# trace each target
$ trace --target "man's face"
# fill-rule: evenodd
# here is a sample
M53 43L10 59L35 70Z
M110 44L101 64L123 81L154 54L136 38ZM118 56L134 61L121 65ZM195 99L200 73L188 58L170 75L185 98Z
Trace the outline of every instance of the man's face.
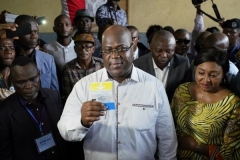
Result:
M168 39L164 38L164 39L160 37L153 37L153 39L151 43L150 42L150 47L154 61L159 68L163 70L168 64L172 58L174 54L176 45L173 39Z
M92 23L91 19L87 17L79 17L76 22L76 26L78 30L79 33L89 33L91 31Z
M125 76L131 73L133 58L133 49L131 46L131 42L132 42L130 33L128 31L123 31L114 26L112 27L111 28L111 32L107 30L108 32L103 34L102 48L103 54L104 67L106 68L108 72L113 78L113 79L117 79L121 77L127 77Z
M22 47L25 48L29 49L36 48L38 44L38 31L39 31L37 23L34 21L28 23L32 24L31 25L32 32L33 33L22 36L19 37L19 41Z
M78 60L82 61L86 61L91 60L92 54L94 53L95 49L94 44L90 42L75 42L75 48L74 46L75 51L77 54L77 56Z
M64 38L66 37L70 37L71 34L73 29L71 23L70 19L68 17L64 16L60 18L58 22L57 21L54 27L53 26L54 33L55 31L59 38L60 37Z
M133 46L132 45L133 48L134 53L136 51L139 40L139 34L137 30L130 29L132 30L130 30L132 36Z
M0 65L1 69L3 67L7 67L11 66L13 59L14 61L15 55L15 51L13 43L14 42L10 39L0 39Z
M224 27L223 32L227 37L228 35L229 40L229 44L230 46L234 46L235 45L237 41L240 36L240 30L238 29L225 28Z
M181 55L185 55L187 52L189 48L190 41L190 37L189 33L185 32L178 32L174 34L174 36L176 40L176 44L175 53Z
M11 71L11 79L15 89L18 94L24 99L31 102L32 101L37 97L40 87L40 75L38 69L32 64L28 64L24 66L14 66Z

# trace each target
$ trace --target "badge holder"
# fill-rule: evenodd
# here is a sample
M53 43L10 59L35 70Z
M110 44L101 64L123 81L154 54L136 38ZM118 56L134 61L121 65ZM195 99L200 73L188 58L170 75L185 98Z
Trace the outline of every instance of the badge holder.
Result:
M47 134L35 139L34 141L35 141L36 146L39 153L41 153L55 146L56 144L53 137L53 136L51 132Z

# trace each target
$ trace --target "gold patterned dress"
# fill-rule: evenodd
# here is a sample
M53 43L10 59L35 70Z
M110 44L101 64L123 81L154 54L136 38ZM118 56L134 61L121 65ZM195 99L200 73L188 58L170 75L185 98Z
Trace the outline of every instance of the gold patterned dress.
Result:
M232 93L227 96L219 102L208 104L201 103L193 99L190 95L188 88L188 83L184 83L177 88L175 92L174 96L172 100L171 107L176 126L177 134L183 132L191 136L199 143L219 146L219 150L222 157L227 160L240 160L240 103L239 99L236 95ZM209 158L204 156L190 151L178 149L177 155L178 159L191 160L204 160Z

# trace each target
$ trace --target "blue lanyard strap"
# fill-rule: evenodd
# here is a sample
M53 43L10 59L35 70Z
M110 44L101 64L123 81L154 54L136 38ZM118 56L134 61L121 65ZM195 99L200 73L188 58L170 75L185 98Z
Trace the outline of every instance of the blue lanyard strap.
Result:
M41 133L43 133L42 126L42 122L41 124L42 120L44 111L44 108L42 104L42 108L40 120L38 123L38 121L33 114L27 107L23 102L20 97L20 100L22 104L30 115L34 120L37 124L39 128Z

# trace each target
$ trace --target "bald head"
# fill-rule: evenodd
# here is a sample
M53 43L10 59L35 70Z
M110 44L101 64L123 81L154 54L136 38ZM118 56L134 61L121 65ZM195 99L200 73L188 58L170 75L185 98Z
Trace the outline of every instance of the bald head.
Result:
M210 35L205 39L203 44L204 48L208 49L209 48L215 48L223 50L227 50L229 46L229 40L227 36L223 33L217 32L218 33L213 33Z
M211 33L207 31L203 31L205 32L201 32L196 38L195 45L199 46L202 45L203 45L203 43L205 40Z
M130 46L132 42L131 33L128 28L118 25L115 25L108 27L104 32L102 36L102 41L103 45L107 42L113 41L114 43L113 39L117 39L121 41L124 45L126 42L126 45Z

